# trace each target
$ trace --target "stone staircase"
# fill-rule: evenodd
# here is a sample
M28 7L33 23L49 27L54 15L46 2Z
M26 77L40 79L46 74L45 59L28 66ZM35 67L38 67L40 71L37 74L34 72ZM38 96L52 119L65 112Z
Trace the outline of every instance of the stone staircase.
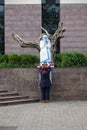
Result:
M33 88L35 91L34 87L30 87L31 86L32 86L34 85L30 84L30 86L27 86L31 88L26 89L28 88L26 88L27 84L28 84L32 82L29 82L31 80L27 79L27 77L26 76L28 71L24 70L26 71L22 73L24 74L20 74L20 72L23 72L19 69L16 69L18 70L11 68L0 68L0 106L10 105L21 104L27 103L31 103L39 101L39 98L36 97L35 94L31 94L33 93ZM22 77L22 81L21 79L20 77ZM28 81L28 83L26 82ZM29 71L30 73L30 70ZM31 77L31 74L30 75Z
M38 102L40 100L35 98L34 100L34 98L32 99L29 98L29 96L23 96L18 93L13 91L14 92L9 92L8 90L4 89L0 89L0 106L13 105L18 104L29 103L33 102L31 103L36 102Z

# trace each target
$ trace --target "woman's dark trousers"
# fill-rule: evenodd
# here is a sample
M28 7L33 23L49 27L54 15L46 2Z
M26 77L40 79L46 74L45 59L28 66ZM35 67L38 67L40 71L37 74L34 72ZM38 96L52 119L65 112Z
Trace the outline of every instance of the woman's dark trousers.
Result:
M50 88L51 87L41 87L42 100L49 100Z

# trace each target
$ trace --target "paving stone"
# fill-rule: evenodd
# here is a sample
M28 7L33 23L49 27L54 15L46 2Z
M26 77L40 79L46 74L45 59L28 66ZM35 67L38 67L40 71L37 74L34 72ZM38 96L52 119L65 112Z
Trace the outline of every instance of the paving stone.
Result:
M36 103L22 104L22 105L6 106L0 107L0 126L13 126L17 127L17 130L87 130L87 101L53 101L49 103L42 103L40 102Z
M10 126L2 126L1 128L0 126L0 130L16 130L17 128L18 127Z

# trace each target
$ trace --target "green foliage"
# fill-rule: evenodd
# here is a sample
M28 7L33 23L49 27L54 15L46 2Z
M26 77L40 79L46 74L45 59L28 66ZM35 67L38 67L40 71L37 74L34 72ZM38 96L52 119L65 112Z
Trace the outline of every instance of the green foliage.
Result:
M55 66L60 67L61 67L62 58L62 54L56 54L54 58L54 62Z
M19 55L15 54L10 54L12 55L0 55L0 67L18 67L16 68L21 67L19 68L24 67L36 67L36 66L39 62L39 58L37 56L28 54L23 54Z
M35 55L27 54L23 54L21 55L20 56L20 61L22 65L22 67L35 67L38 62L39 64L39 58Z
M8 63L12 65L16 64L20 64L20 56L16 54L11 54L13 55L8 55Z
M12 55L0 55L0 67L10 67L8 68L13 67L19 68L32 67L36 67L40 60L39 59L36 55L24 54L19 55L15 54L10 54ZM54 63L56 67L64 67L62 68L67 67L87 67L87 54L83 54L75 52L67 53L63 52L65 53L56 54L54 58Z
M72 53L63 53L55 55L54 60L55 66L58 67L87 67L87 56L84 54L79 53L75 52L70 52Z
M6 55L0 55L0 63L4 63L8 62L8 56Z

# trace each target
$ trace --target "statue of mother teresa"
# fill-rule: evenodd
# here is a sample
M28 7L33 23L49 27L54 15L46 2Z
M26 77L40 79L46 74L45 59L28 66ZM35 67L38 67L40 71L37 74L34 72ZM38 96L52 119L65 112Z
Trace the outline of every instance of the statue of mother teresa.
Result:
M47 35L43 34L40 41L40 64L49 63L51 63L51 44L50 40L49 40Z

